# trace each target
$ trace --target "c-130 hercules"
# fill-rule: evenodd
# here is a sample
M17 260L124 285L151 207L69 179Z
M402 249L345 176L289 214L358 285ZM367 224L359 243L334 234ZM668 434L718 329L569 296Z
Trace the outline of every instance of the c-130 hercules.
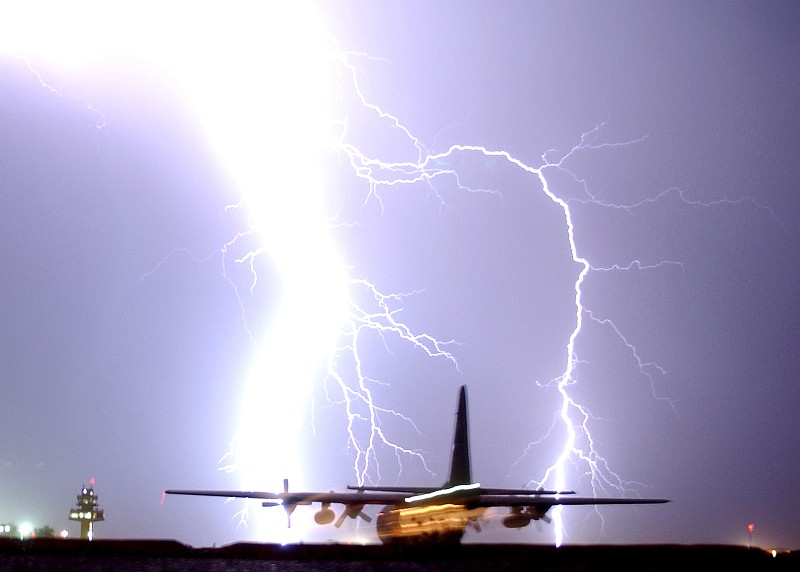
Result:
M523 528L533 520L551 521L547 513L552 506L563 505L657 504L670 502L666 499L577 497L573 491L486 488L472 481L469 445L466 387L462 385L459 395L449 477L441 487L399 487L347 486L349 492L289 492L288 480L284 478L284 491L279 493L256 491L166 489L165 494L263 499L262 506L283 506L289 519L296 506L320 503L321 507L314 517L316 523L323 525L333 523L336 515L329 505L342 504L344 509L334 524L339 528L346 517L355 518L360 517L369 522L373 519L362 511L366 505L385 505L377 515L376 526L378 538L385 544L396 544L424 542L459 543L468 525L480 531L479 520L489 507L508 507L511 511L501 519L506 528Z

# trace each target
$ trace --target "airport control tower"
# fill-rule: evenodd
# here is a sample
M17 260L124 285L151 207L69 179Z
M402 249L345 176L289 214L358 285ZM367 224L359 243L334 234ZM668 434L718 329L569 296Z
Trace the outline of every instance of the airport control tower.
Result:
M103 510L98 507L98 498L93 491L94 479L90 479L90 487L83 486L81 494L77 496L77 506L70 509L69 520L80 521L81 525L80 539L85 539L92 540L93 534L93 523L104 520Z

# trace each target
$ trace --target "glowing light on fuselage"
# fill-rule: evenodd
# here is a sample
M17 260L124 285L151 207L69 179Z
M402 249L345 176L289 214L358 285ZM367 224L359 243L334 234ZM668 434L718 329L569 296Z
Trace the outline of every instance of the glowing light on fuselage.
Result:
M259 279L280 282L277 309L267 332L252 332L257 352L243 393L234 456L243 488L273 489L282 477L299 477L303 472L298 435L308 422L310 381L323 377L325 363L348 312L347 278L327 233L330 224L323 212L323 182L317 170L328 121L323 102L326 51L324 31L308 6L297 3L255 5L239 18L225 10L229 22L210 21L206 32L217 35L174 69L192 100L197 118L204 125L222 163L227 166L242 195L251 231L263 247L250 256L265 255L275 272ZM285 531L285 516L278 511L267 511L270 528ZM290 533L296 538L303 533L296 525Z
M471 484L466 484L458 485L448 488L412 496L404 498L406 503L414 503L432 499L434 498L452 496L459 492L480 489L480 483L473 483Z

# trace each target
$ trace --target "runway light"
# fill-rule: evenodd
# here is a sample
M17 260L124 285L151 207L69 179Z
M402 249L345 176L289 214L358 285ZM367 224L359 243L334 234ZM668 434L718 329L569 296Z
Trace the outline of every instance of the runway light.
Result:
M68 532L66 529L60 532L59 536L63 539L67 538L69 533Z
M29 523L26 522L21 524L18 528L20 535L20 539L24 539L25 537L29 537L33 530L33 526Z

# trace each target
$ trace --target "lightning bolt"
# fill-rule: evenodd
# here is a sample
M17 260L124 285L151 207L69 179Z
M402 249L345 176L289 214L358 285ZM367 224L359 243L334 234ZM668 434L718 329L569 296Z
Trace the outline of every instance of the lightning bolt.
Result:
M566 153L558 155L552 150L544 153L538 166L529 165L504 150L490 149L484 146L455 144L442 152L431 154L399 119L367 101L359 85L354 67L343 60L339 63L346 69L352 88L363 108L371 111L377 119L406 138L410 154L416 153L416 160L394 161L382 160L368 155L342 137L339 147L348 158L354 173L368 183L370 197L374 197L383 208L381 189L402 185L427 184L432 194L445 205L433 182L449 177L460 190L467 192L496 192L489 189L476 189L463 185L457 171L446 165L457 163L456 157L476 155L485 159L500 159L532 177L532 191L544 193L561 211L572 261L580 268L574 283L574 326L565 346L565 368L553 383L559 395L561 404L554 421L566 433L560 454L536 484L564 490L569 488L568 465L577 462L588 470L594 492L623 492L633 484L622 479L599 453L589 427L592 414L571 395L570 387L577 379L575 370L578 363L576 344L587 319L611 329L634 359L642 376L650 381L654 398L666 400L674 410L673 401L657 394L655 375L663 376L667 373L656 363L643 361L635 347L609 318L598 318L582 301L585 278L591 272L654 270L671 266L684 269L679 261L663 260L645 264L638 260L606 267L593 266L588 260L580 255L575 236L575 226L569 204L552 190L546 173L551 170L565 173L583 186L587 198L577 199L581 202L592 202L607 208L622 208L631 213L648 201L633 205L614 205L600 201L590 193L585 183L565 167L566 162L576 154L605 147L615 147L641 143L645 138L619 143L596 143L602 125L584 134L579 143ZM560 506L553 511L556 546L560 546L564 538L564 522ZM654 198L652 203L670 193L666 192Z

